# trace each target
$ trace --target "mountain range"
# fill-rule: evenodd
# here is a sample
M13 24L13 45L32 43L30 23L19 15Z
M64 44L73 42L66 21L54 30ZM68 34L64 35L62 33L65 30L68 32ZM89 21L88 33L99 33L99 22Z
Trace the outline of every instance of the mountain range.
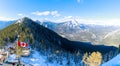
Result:
M86 24L80 23L74 19L72 19L69 21L58 23L53 22L49 21L45 21L41 22L39 20L35 21L37 23L47 28L49 28L49 29L54 31L58 34L64 38L67 38L68 40L75 41L87 42L91 42L91 44L96 45L100 45L113 46L118 47L120 42L119 40L120 38L118 37L120 34L119 35L120 31L120 26L116 26L112 25L110 26L100 25L90 24ZM0 21L0 30L1 30L10 25L16 22L17 21Z
M83 52L89 52L98 51L102 53L106 53L110 51L114 51L118 48L112 46L96 45L92 45L91 42L87 42L73 41L69 40L64 37L62 37L55 32L47 28L49 26L44 27L44 26L39 24L32 20L26 17L25 17L21 19L16 21L17 22L13 24L0 31L0 36L1 34L0 40L0 44L5 45L9 42L14 42L16 39L18 34L19 34L23 37L22 38L21 40L26 42L30 42L29 43L32 48L38 48L36 49L40 50L42 45L42 49L44 46L44 50L46 47L47 49L52 48L54 48L54 50L63 49L69 51L74 51L79 50ZM80 30L87 31L87 27L84 27L84 25L82 25L81 29L77 28ZM53 24L49 23L49 24L54 26L59 25L63 25L64 23L57 24ZM70 29L71 31L69 32L75 31L71 29ZM73 25L72 28L73 26L73 28L77 26ZM66 26L66 23L65 24Z
M48 21L44 22L36 21L37 23L46 27L54 31L63 37L68 39L72 41L79 41L86 42L90 42L94 45L100 45L102 44L108 46L114 46L118 47L120 42L120 40L119 42L120 38L117 36L120 36L119 34L120 30L120 28L119 30L120 26L108 25L110 26L106 25L108 26L102 25L88 24L84 24L80 23L77 21L73 19L74 20L58 23L56 23Z

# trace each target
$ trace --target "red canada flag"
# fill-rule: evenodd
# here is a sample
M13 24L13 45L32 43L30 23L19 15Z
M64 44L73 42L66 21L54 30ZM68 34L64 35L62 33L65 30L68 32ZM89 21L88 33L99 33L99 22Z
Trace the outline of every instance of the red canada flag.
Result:
M21 46L21 42L19 40L18 42L18 46Z
M28 43L18 41L18 46L25 47L29 46L28 45Z

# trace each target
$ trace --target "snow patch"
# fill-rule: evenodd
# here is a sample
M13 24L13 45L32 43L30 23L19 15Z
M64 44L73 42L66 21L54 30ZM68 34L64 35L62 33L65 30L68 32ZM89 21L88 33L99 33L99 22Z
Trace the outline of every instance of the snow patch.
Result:
M109 61L101 65L102 66L120 66L120 54L118 55Z

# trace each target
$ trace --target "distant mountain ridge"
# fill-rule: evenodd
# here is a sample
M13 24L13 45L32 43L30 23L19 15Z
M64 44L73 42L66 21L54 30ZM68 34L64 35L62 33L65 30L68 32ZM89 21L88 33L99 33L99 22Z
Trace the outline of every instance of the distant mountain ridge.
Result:
M0 30L3 29L8 26L16 22L14 21L0 21Z
M112 43L107 43L109 42L105 40L109 39L107 37L104 41L104 37L111 33L112 32L117 31L115 30L119 30L120 26L111 26L113 25L109 26L102 25L98 25L92 24L94 25L90 24L84 24L80 23L75 20L73 20L69 21L60 23L48 22L50 21L46 22L42 22L42 23L39 21L36 22L56 32L63 37L73 41L77 41L88 42L92 42L92 44L103 44L107 45L114 46L118 47L119 42L115 42L114 40L110 40L111 42ZM118 37L117 36L115 37L114 38L114 39Z

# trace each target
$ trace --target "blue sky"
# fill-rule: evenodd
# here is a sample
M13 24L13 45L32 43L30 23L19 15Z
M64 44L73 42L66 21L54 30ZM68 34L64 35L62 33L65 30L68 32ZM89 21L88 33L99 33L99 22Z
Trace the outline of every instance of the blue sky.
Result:
M75 18L78 17L82 19L91 19L96 20L101 19L105 20L103 19L119 19L120 17L120 0L0 0L0 20L6 20L17 19L25 16L29 17L33 19L39 19L37 20L43 19L56 20L61 19L66 17L70 17L70 16Z

